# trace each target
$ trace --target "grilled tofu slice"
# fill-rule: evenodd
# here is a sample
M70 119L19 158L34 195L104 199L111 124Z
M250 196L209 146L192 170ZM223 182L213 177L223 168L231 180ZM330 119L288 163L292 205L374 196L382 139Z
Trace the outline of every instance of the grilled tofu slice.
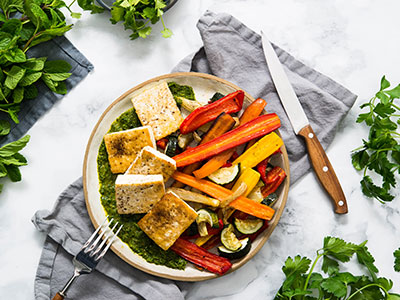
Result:
M165 189L162 175L118 175L115 183L116 205L118 214L126 214L147 213L163 196L165 192Z
M187 204L175 194L171 192L169 192L164 195L162 199L156 203L149 213L146 214L138 223L139 227L159 246L164 250L167 250L179 237L197 218L197 213Z
M140 154L131 165L128 169L125 174L140 174L144 175L161 174L165 183L176 170L176 165L175 160L153 148L148 145L141 150Z
M145 146L156 147L155 140L151 127L147 126L143 126L128 130L106 134L104 137L105 144L112 173L124 173L140 153L140 152Z
M131 100L133 105L142 125L147 125L151 127L154 133L155 139L158 140L169 135L179 129L180 124L183 122L183 118L170 90L169 90L167 82L162 82L135 96Z

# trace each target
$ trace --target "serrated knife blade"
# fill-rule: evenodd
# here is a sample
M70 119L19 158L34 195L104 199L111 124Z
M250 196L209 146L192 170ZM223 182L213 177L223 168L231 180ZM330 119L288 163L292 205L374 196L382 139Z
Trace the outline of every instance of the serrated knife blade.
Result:
M347 202L339 181L329 160L316 135L310 125L306 115L296 94L275 51L265 34L261 31L262 44L266 61L274 84L280 99L294 131L298 135L304 137L311 164L320 182L332 200L336 214L344 214L348 212Z

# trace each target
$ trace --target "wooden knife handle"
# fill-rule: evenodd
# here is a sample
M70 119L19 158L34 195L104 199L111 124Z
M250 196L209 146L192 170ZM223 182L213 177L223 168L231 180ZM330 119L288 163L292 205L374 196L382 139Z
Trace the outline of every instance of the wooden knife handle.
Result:
M344 214L348 212L347 202L338 179L330 162L316 135L309 124L300 130L299 135L303 136L305 140L311 163L320 182L333 201L336 213L340 214Z
M52 300L62 300L65 298L59 293L57 293L53 298Z

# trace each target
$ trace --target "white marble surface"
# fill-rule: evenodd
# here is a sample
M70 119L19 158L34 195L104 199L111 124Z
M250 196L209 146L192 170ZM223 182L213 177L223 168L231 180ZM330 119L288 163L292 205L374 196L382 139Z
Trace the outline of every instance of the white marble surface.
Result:
M85 12L80 20L69 20L75 27L66 35L95 66L94 71L33 126L29 132L31 140L24 152L30 164L22 169L23 181L16 184L7 182L0 197L0 299L33 299L33 284L44 236L35 230L30 220L37 209L51 209L59 193L69 184L81 175L84 151L92 128L102 112L111 102L128 89L145 80L168 72L185 56L201 47L201 40L196 27L197 20L207 10L230 13L254 30L263 29L273 41L310 66L329 76L359 95L356 104L340 126L334 141L327 151L349 201L349 213L344 216L334 215L329 201L311 172L291 188L286 209L273 235L256 257L238 271L216 280L193 284L186 299L272 299L284 278L281 268L287 256L302 255L313 256L326 235L333 235L358 243L368 239L368 246L374 256L381 275L392 278L396 287L392 290L400 293L400 274L393 271L393 251L400 246L400 227L399 196L391 203L383 205L362 195L359 184L361 177L352 167L349 154L367 134L367 128L355 124L359 104L368 99L377 89L380 78L384 74L394 83L400 83L400 40L398 35L400 3L396 0L333 0L329 1L311 0L180 0L176 6L166 14L165 21L175 34L168 40L156 34L145 40L131 41L121 25L114 26L109 23L107 15L91 15ZM161 30L159 24L154 31Z

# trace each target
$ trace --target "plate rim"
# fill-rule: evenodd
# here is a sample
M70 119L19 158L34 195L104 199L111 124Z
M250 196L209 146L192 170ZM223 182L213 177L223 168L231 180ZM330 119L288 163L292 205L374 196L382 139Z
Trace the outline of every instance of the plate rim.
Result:
M83 187L85 202L89 217L94 227L97 228L101 225L95 218L91 208L91 205L88 199L87 174L89 153L94 136L98 129L102 121L109 111L118 103L135 91L151 83L171 78L182 77L198 77L211 80L216 81L229 86L237 90L243 90L252 103L255 99L243 89L232 83L226 80L210 74L194 72L176 72L154 77L143 82L126 91L109 105L103 112L99 118L96 124L93 128L87 143L83 163ZM290 183L290 167L286 147L284 143L281 147L283 162L287 176L282 189L282 201L273 218L277 220L267 227L272 227L260 241L256 248L252 249L251 253L234 265L225 275L235 271L241 267L254 257L268 240L278 223L280 219L287 202ZM147 269L130 260L113 244L111 248L114 253L128 264L142 271L155 276L168 279L193 282L202 281L222 277L218 275L211 273L207 276L192 276L190 277L174 275L170 275ZM281 136L278 129L276 132ZM135 255L140 256L136 252Z

